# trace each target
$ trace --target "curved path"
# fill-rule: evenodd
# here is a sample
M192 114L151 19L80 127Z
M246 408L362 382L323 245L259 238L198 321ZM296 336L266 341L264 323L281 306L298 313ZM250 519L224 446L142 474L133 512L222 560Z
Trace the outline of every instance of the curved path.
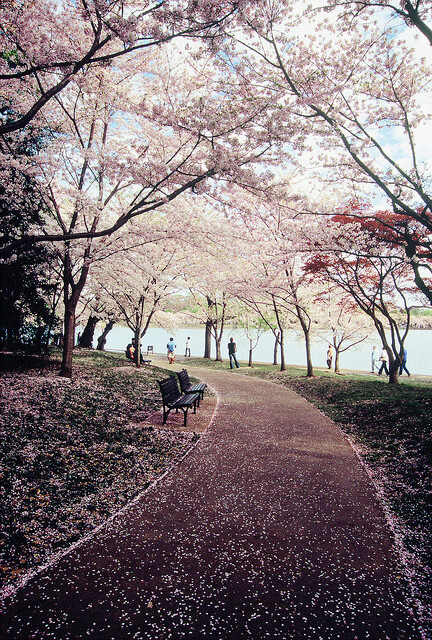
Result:
M405 606L406 595L391 537L368 478L349 445L334 424L296 394L279 386L226 371L188 369L190 373L208 382L217 392L220 401L210 428L183 462L100 532L21 588L8 602L1 629L1 638L26 639L171 640L304 640L416 640L419 636Z

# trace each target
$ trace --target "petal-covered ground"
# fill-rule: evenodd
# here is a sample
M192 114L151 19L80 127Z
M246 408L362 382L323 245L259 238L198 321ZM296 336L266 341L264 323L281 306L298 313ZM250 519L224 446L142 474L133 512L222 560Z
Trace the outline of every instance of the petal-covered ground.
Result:
M211 427L185 459L164 478L90 538L26 584L7 601L2 624L3 638L108 639L198 639L205 640L274 639L413 640L421 637L410 612L410 591L402 573L394 542L366 472L339 429L320 412L291 391L264 381L208 370L199 373L219 394L218 408Z
M108 367L109 356L98 358L93 354L97 366L88 366L83 355L83 363L75 365L73 380L58 377L58 363L48 364L42 369L38 366L23 370L4 371L0 379L1 395L0 438L0 488L1 508L0 545L0 586L13 583L29 570L46 561L52 554L68 547L103 522L159 477L197 441L197 433L182 430L175 418L164 428L160 414L161 401L156 379L163 377L163 372L147 368L142 376L132 367L112 368L120 362L116 359Z

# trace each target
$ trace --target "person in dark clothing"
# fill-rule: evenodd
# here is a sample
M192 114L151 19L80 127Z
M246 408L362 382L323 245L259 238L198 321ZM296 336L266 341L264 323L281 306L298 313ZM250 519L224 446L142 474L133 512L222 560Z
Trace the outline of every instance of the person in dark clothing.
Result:
M410 376L410 372L408 370L406 365L407 361L407 350L405 347L401 363L399 370L399 375L402 375L404 369L408 376Z
M236 366L238 369L240 366L237 360L236 353L237 349L236 344L231 336L230 341L228 344L228 350L230 362L230 368L233 369L234 367L234 362Z
M327 365L328 369L331 369L333 357L332 347L333 346L329 345L326 358Z

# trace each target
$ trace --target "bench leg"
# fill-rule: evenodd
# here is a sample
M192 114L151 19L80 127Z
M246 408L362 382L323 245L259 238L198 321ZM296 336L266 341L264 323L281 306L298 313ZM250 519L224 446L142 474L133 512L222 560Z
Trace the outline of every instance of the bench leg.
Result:
M184 410L184 408L182 409L184 414L184 427L188 426L187 425L187 416L188 408L187 406Z
M165 408L163 411L163 424L166 424L168 416L169 416L170 410L169 408L166 412Z

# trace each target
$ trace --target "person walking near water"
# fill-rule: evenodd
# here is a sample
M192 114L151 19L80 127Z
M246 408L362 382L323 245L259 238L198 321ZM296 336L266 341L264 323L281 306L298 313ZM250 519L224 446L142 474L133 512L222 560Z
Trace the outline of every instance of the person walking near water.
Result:
M406 365L407 361L407 350L405 347L404 350L403 355L399 370L399 375L402 375L404 369L408 376L410 376L410 372L408 370Z
M167 357L170 364L173 364L175 360L175 351L176 345L172 336L167 344Z
M380 358L381 366L379 370L378 375L382 374L383 370L385 371L386 375L389 375L388 366L388 356L387 352L385 348L383 348L381 354Z
M371 355L371 369L372 373L375 373L375 369L378 373L379 368L379 364L380 358L379 352L376 346L373 346L373 349Z
M230 362L230 368L233 369L234 367L234 362L236 366L238 369L240 366L237 360L236 353L237 349L236 344L231 336L230 341L228 344L228 350Z

